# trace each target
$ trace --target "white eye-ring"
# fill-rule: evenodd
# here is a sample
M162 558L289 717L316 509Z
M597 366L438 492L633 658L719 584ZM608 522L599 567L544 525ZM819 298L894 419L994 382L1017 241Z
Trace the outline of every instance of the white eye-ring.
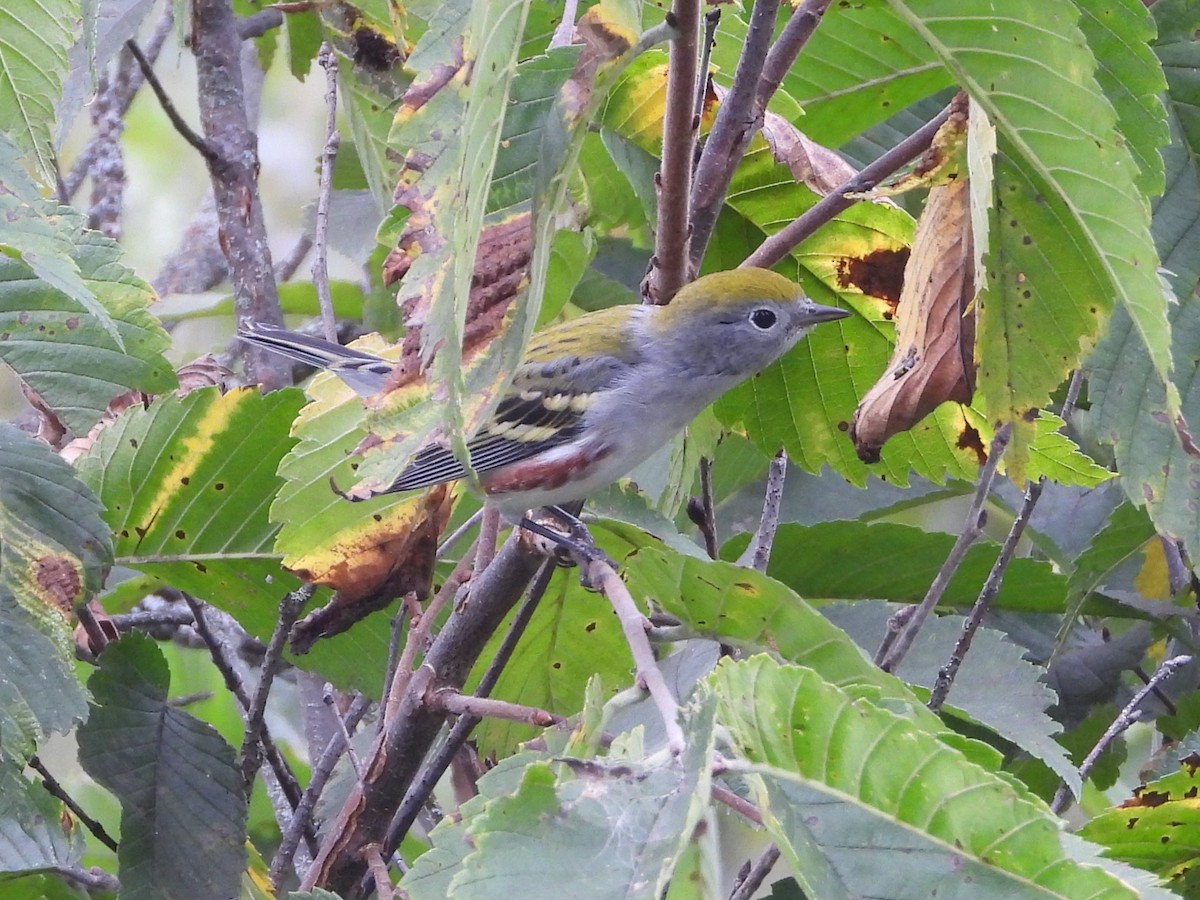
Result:
M752 311L749 317L751 323L756 327L764 331L771 329L777 322L778 318L776 313L770 309L766 308L759 308Z

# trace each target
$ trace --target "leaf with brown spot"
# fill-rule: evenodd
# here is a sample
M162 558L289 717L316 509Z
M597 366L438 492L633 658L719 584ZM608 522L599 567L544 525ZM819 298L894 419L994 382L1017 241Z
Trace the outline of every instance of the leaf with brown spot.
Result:
M864 396L851 421L850 436L861 460L875 462L884 443L895 434L911 428L945 401L969 403L974 391L974 313L969 308L975 292L974 252L968 203L969 185L964 177L933 187L921 218L905 274L903 290L898 310L898 337L892 359L881 379Z
M450 489L442 485L431 489L409 503L393 508L394 516L364 516L361 521L362 529L354 534L341 533L335 543L309 558L300 558L292 568L293 573L305 580L334 588L336 593L329 603L311 613L293 627L290 638L292 652L307 653L318 639L341 633L369 614L385 607L397 597L412 593L419 599L427 598L431 584L438 540L449 518L452 505Z
M1200 805L1196 799L1200 782L1195 766L1184 758L1179 770L1137 789L1132 798L1092 819L1081 830L1082 837L1107 847L1105 855L1128 862L1155 873L1184 896L1195 896L1200 884L1200 851Z

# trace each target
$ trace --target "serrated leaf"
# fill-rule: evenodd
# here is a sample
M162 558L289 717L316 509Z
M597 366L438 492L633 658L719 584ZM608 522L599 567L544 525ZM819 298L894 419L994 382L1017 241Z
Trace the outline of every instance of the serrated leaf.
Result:
M0 357L50 405L70 428L84 435L115 396L132 389L157 393L177 387L177 379L163 353L170 341L148 308L154 298L153 289L123 265L119 245L99 233L83 230L80 216L63 208L46 206L44 211L21 208L14 220L0 216L0 244L15 239L14 246L25 248L18 260L0 253ZM45 280L47 265L61 271L57 283ZM13 199L0 195L0 210ZM38 266L30 262L31 254L39 256Z
M1024 659L1025 650L1010 641L1003 633L985 627L977 630L949 693L947 704L963 712L1035 758L1040 760L1070 787L1076 798L1082 793L1082 782L1075 766L1055 738L1063 728L1045 713L1058 700L1057 695L1042 680L1046 670ZM929 619L894 674L907 682L932 690L940 669L948 661L962 632L963 618L956 616L942 616ZM886 632L888 620L896 608L880 601L848 604L831 604L822 609L825 615L856 638L865 651L872 652Z
M68 55L80 10L78 0L7 0L0 10L0 33L6 37L0 44L0 132L9 136L32 157L44 183L54 184L55 168L51 143L54 118L54 105L62 90L62 82L68 66Z
M11 873L36 871L61 866L76 866L83 855L84 844L81 826L75 825L64 831L63 806L46 791L42 785L32 783L20 774L19 767L9 760L0 764L0 872Z
M1107 847L1107 855L1155 873L1167 884L1184 896L1190 896L1200 889L1200 870L1197 866L1197 847L1200 842L1200 810L1195 802L1198 785L1196 755L1182 759L1177 771L1137 788L1132 798L1086 823L1080 832L1085 838Z
M1170 332L1166 319L1166 300L1156 278L1157 256L1149 232L1149 206L1134 184L1139 169L1116 129L1117 117L1095 80L1096 61L1078 28L1079 9L1070 0L1010 0L999 19L990 0L931 0L919 4L889 0L889 4L926 42L988 116L997 132L1001 154L1026 198L1044 197L1044 209L1060 222L1063 243L1054 256L1056 272L1069 272L1092 278L1130 314L1160 381L1167 382L1171 372ZM1021 303L1025 289L1052 299L1055 286L1032 279L1007 286L1002 296L1007 304ZM1057 315L1089 313L1091 305L1050 303ZM1070 340L1096 333L1077 329L1070 322L1064 334ZM1167 397L1170 411L1178 413L1177 397ZM997 199L1005 200L997 168ZM1039 228L1037 240L1051 233ZM1079 349L1066 360L1072 366Z
M1151 10L1138 0L1079 0L1080 16L1079 25L1097 59L1096 78L1115 108L1121 134L1127 143L1140 172L1135 177L1138 188L1151 197L1161 194L1165 183L1161 148L1168 143L1167 124L1161 96L1167 86L1162 69L1150 46L1156 34Z
M28 613L16 604L7 590L0 589L0 670L6 674L0 681L0 768L15 760L22 764L34 753L39 743L52 732L66 733L87 716L87 695L72 669L73 653L58 633L51 639Z
M133 632L106 647L98 670L88 682L96 701L88 722L78 733L80 761L86 772L117 796L122 806L121 841L117 852L123 898L227 898L239 896L246 855L246 803L233 750L212 727L168 703L169 675L166 661L152 639Z
M852 896L924 897L945 895L1097 897L1146 896L1062 847L1058 822L1041 803L1006 780L976 766L899 715L853 698L805 668L781 665L762 654L737 663L725 659L710 680L719 697L718 720L727 727L737 751L749 764L737 767L762 779L764 816L784 844L814 844L829 865L821 874ZM831 896L819 889L811 896Z
M6 423L0 423L0 588L32 617L41 631L53 639L64 653L71 648L70 629L74 605L88 591L97 590L112 559L112 545L95 496L75 475L74 470L45 445Z
M275 471L294 442L288 432L304 398L298 390L287 389L264 396L254 387L221 394L216 388L194 391L182 399L170 394L147 407L129 410L103 431L79 467L81 477L95 488L106 507L105 520L116 536L116 558L123 564L158 577L232 614L248 632L267 640L273 629L280 597L301 585L298 579L282 569L274 545L277 528L268 518L268 511L282 482ZM340 687L356 686L373 694L378 691L377 674L386 663L389 630L386 621L319 643L312 653L294 662L319 672Z
M885 597L895 602L917 602L922 599L954 544L955 536L901 524L843 521L807 526L785 523L778 530L768 573L804 597L861 600ZM994 603L997 607L1042 612L1060 612L1067 581L1044 562L1031 559L1013 559ZM967 607L973 604L999 553L997 544L981 543L971 547L943 595L942 605ZM744 537L730 542L721 553L728 558L735 558L747 541Z

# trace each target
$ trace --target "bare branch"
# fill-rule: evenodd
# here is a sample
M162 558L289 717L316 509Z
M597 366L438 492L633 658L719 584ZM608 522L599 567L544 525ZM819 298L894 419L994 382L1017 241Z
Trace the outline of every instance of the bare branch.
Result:
M760 572L765 572L769 561L774 539L780 523L781 510L787 467L787 455L781 449L771 461L768 472L763 509L758 528L750 543L738 561L738 565L755 569Z
M585 570L586 582L597 588L611 603L620 622L635 663L637 680L644 685L658 709L664 725L668 749L676 756L685 748L685 740L679 721L679 707L666 682L659 667L647 634L650 624L647 618L641 613L625 585L611 565L603 560L594 559L589 561Z
M996 474L996 470L1013 430L1011 423L1006 423L997 432L992 441L987 461L981 469L974 498L967 515L965 525L927 593L902 632L885 652L877 652L875 661L884 671L894 672L911 647L926 619L937 605L972 544L981 533L986 516L984 506Z
M249 796L261 762L259 747L264 725L263 719L269 694L278 668L282 661L282 655L289 634L304 606L315 591L314 585L306 584L296 591L288 594L281 600L276 623L260 668L260 675L250 704L246 711L246 720L243 741L241 748L241 765L245 792Z
M780 848L774 843L770 843L754 864L746 873L745 877L738 880L729 896L729 900L749 900L754 896L765 880L780 857Z
M1018 543L1035 509L1044 487L1045 477L1036 482L1029 484L1022 506L1010 529L999 554L972 609L964 621L961 634L948 661L940 670L927 705L934 712L940 711L974 637L1001 586L1005 572L1014 555Z
M323 42L317 57L326 74L326 91L325 96L327 111L326 140L322 154L318 199L315 218L314 239L314 258L311 270L321 312L322 321L326 340L338 343L337 327L333 309L330 289L327 256L328 250L329 210L331 200L333 171L340 143L340 135L336 128L338 62L329 42Z
M82 824L103 844L114 852L118 849L117 841L109 834L100 822L88 814L69 794L47 769L38 756L34 755L28 761L28 766L38 773L47 792L61 801Z
M117 877L96 867L85 869L78 866L53 866L49 870L75 886L83 888L87 891L96 891L108 893L116 893L120 891L120 883Z
M688 252L690 272L698 271L735 170L753 136L761 127L764 109L755 107L754 100L772 37L780 0L755 0L746 37L729 92L720 104L715 121L700 156L691 197L691 232Z
M480 720L477 716L467 714L460 717L436 752L428 759L412 782L387 829L383 846L393 852L399 846L447 768ZM514 616L505 637L476 688L475 697L487 697L495 687L503 670L525 631L552 578L555 568L551 562L545 562L533 580L525 600Z
M1137 721L1138 709L1143 701L1181 668L1191 663L1193 658L1185 654L1164 661L1145 687L1135 695L1097 742L1078 769L1080 778L1086 780L1099 758L1117 737ZM1061 783L1050 805L1052 811L1059 814L1064 810L1071 795L1068 785Z
M217 162L217 153L182 117L154 72L151 64L135 41L129 39L124 46L136 61L146 82L154 92L162 109L177 132L209 163Z
M803 48L815 31L832 0L804 0L792 15L768 54L755 93L755 105L760 112L764 111Z
M282 881L284 872L290 865L303 834L310 827L316 804L334 770L337 762L349 746L346 737L357 725L370 707L370 698L360 695L353 702L341 721L341 727L329 741L313 768L311 778L287 827L283 832L279 848L271 863L270 876L272 887L278 889Z
M949 116L949 106L931 121L860 171L780 231L765 240L741 265L769 268L775 265L796 246L856 201L849 196L871 190L886 178L922 154L929 146L937 131Z
M430 708L454 715L469 715L478 719L487 718L496 718L543 727L566 724L567 720L563 717L539 708L493 699L467 695L450 688L434 689L426 693L425 701Z
M144 83L144 78L139 67L135 68L127 63L125 57L118 61L117 74L111 85L109 102L116 115L123 119L130 107L134 98ZM84 147L63 180L64 190L67 200L75 194L89 174L100 151L103 138L96 134ZM163 12L144 48L143 55L151 65L156 61L167 38L173 31L173 4L164 4ZM133 56L128 56L130 62Z
M702 457L699 464L700 484L700 496L690 498L687 507L688 516L699 529L704 540L706 552L711 559L717 559L719 551L717 536L715 509L711 475L712 460L706 457Z
M193 0L192 49L196 60L200 114L206 145L213 153L207 158L224 251L230 267L237 316L274 324L282 324L277 291L258 186L258 157L256 136L249 126L245 106L245 91L239 59L242 42L229 0ZM287 384L289 371L286 361L262 350L248 353L250 376L268 390Z
M655 249L648 274L642 285L643 298L647 303L666 304L690 278L686 251L690 232L688 211L694 143L699 122L694 110L694 95L697 73L700 0L675 0L666 21L677 30L670 49L661 167L656 179L658 203Z

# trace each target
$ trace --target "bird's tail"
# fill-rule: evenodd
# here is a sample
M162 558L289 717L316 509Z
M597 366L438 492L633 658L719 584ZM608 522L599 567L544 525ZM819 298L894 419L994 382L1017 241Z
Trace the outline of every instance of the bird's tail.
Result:
M363 397L371 396L382 389L394 368L394 364L377 356L304 334L260 323L244 322L239 326L238 337L245 342L259 346L316 368L331 370Z

